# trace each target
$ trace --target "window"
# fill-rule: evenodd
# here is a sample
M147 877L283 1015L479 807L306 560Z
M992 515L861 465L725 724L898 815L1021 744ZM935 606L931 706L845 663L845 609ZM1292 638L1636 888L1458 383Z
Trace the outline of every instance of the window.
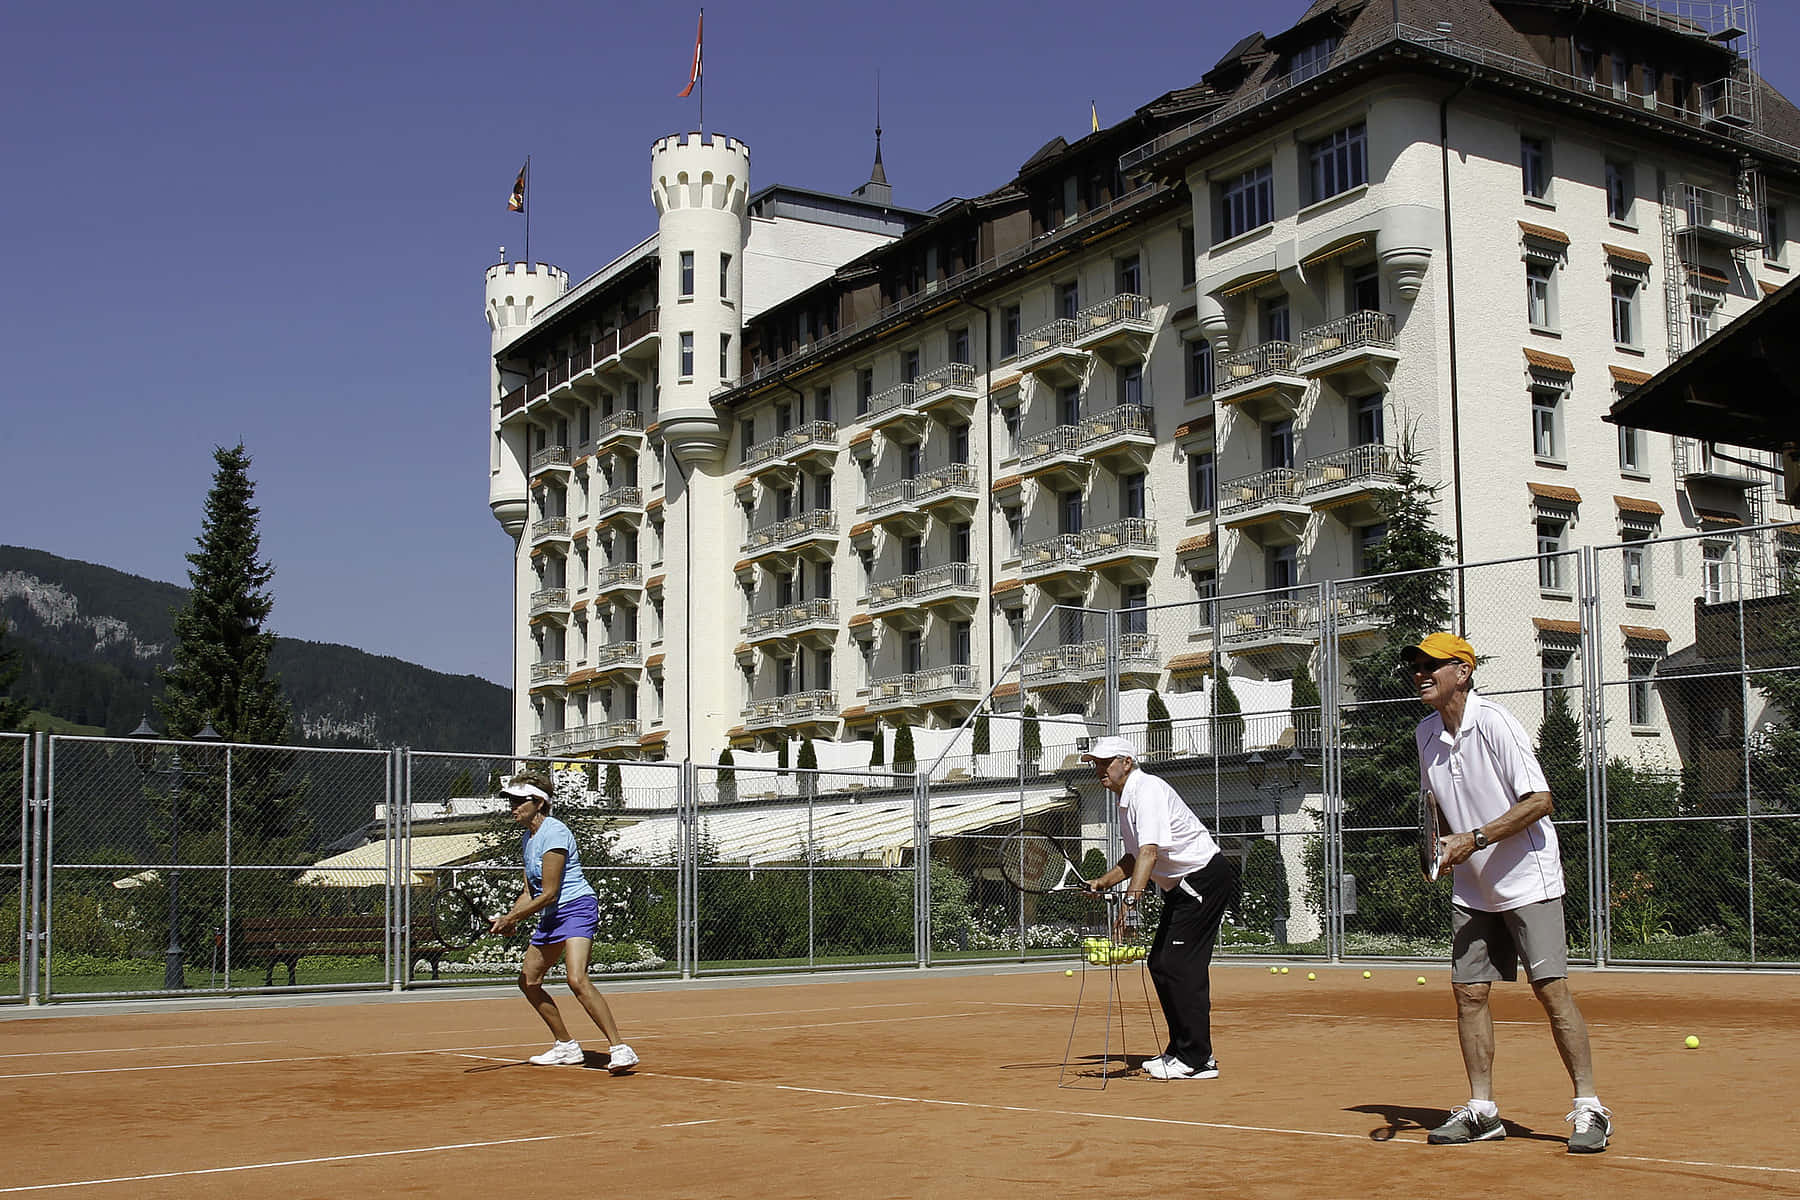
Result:
M1638 728L1653 726L1656 720L1654 690L1652 682L1658 659L1653 653L1637 650L1637 644L1630 644L1627 651L1629 724Z
M1544 387L1532 388L1532 426L1534 453L1539 459L1561 461L1563 457L1562 404L1562 389Z
M916 348L911 348L901 352L901 376L902 382L911 383L918 379L921 372L921 364L920 351Z
M775 435L779 436L785 434L791 430L793 422L793 414L792 407L784 401L775 407Z
M832 564L828 562L814 564L814 597L823 599L828 598L832 595Z
M1115 295L1134 295L1141 294L1141 265L1138 255L1130 255L1115 262Z
M829 422L833 419L832 394L830 387L823 387L814 390L814 415L816 420Z
M1218 579L1216 568L1195 569L1191 575L1197 603L1194 607L1194 624L1192 632L1199 633L1213 629L1217 622Z
M1120 606L1124 611L1121 622L1121 633L1143 635L1147 632L1148 585L1143 583L1128 583L1120 587Z
M1782 205L1767 202L1763 207L1761 217L1761 232L1764 246L1763 255L1765 261L1776 263L1785 263L1785 214Z
M719 375L722 381L732 378L729 362L731 342L731 334L720 334L719 361Z
M1183 226L1180 230L1180 241L1182 262L1181 273L1181 282L1184 287L1193 285L1197 278L1197 247L1194 229L1190 226Z
M1619 465L1622 472L1639 474L1647 472L1647 454L1645 434L1643 430L1620 425L1618 429L1619 453Z
M754 418L745 418L740 420L740 463L748 461L751 449L755 443L755 423Z
M1298 583L1297 564L1298 547L1292 544L1270 547L1265 550L1265 561L1267 580L1266 585L1270 590L1295 587Z
M1628 164L1608 159L1605 164L1605 181L1608 218L1616 222L1629 223L1635 189L1632 167Z
M693 251L681 251L679 255L679 296L683 299L690 299L694 297L695 279L695 260Z
M1625 543L1621 550L1623 569L1624 592L1627 602L1649 603L1653 599L1650 580L1651 552L1646 543L1655 530L1639 525L1629 525L1621 532Z
M730 295L729 284L729 275L732 259L732 255L728 253L721 253L719 264L719 295L721 299L728 299Z
M1646 63L1641 65L1639 91L1645 102L1647 107L1655 107L1661 80L1660 70L1656 66Z
M1265 444L1265 467L1269 469L1294 467L1294 420L1288 419L1272 423L1269 428Z
M965 620L960 620L952 623L950 632L952 649L952 662L956 665L969 665L972 660L972 622Z
M1072 490L1058 494L1058 533L1071 534L1081 532L1083 527L1083 498L1080 490Z
M860 689L867 690L872 683L875 652L873 641L861 644L859 656L858 683Z
M1536 522L1540 589L1545 592L1562 593L1568 591L1568 571L1565 552L1569 522L1567 518L1540 514Z
M1561 649L1547 648L1540 651L1540 673L1543 711L1548 714L1553 694L1557 692L1567 690L1572 657L1571 652Z
M1347 269L1347 312L1380 311L1380 297L1379 268L1372 264Z
M917 479L922 472L922 443L907 443L904 448L903 468L903 478L910 480Z
M679 335L680 355L680 377L684 379L691 379L694 371L694 334L690 332L683 332Z
M1186 397L1197 398L1211 395L1214 386L1213 367L1213 349L1209 339L1202 337L1185 342Z
M830 510L832 502L832 478L830 474L820 474L814 478L814 508L820 510Z
M1120 368L1117 375L1117 401L1120 406L1141 406L1143 402L1142 385L1142 368L1140 364L1134 363Z
M867 414L873 393L873 372L871 368L861 368L857 374L857 396L856 415L860 417Z
M1260 320L1261 340L1265 342L1291 342L1291 318L1288 297L1283 294L1265 299L1260 304Z
M1611 56L1611 81L1613 94L1616 99L1624 99L1628 94L1631 66L1630 60L1623 52L1615 51Z
M1018 354L1021 330L1020 309L1018 305L1008 305L1001 308L1001 358L1012 358Z
M1599 67L1600 57L1598 51L1590 44L1578 43L1576 47L1576 71L1579 78L1589 85L1589 90L1595 90L1599 81Z
M1144 472L1133 472L1119 476L1120 502L1120 512L1122 517L1129 519L1141 518L1145 516L1146 491L1146 477Z
M903 574L914 574L924 570L924 540L922 535L909 535L904 538L901 545L901 565Z
M970 427L966 424L950 427L949 461L953 464L968 464L970 454Z
M1363 185L1367 182L1366 125L1360 122L1311 144L1307 148L1309 166L1310 202L1316 203Z
M1356 572L1359 576L1372 574L1378 564L1377 557L1378 549L1385 540L1387 529L1386 523L1378 523L1359 527L1355 530L1356 542Z
M919 631L910 631L905 634L903 645L903 670L907 673L916 673L922 670L924 665L923 654L923 637Z
M1059 424L1066 426L1077 426L1081 421L1080 389L1077 384L1058 388L1056 399Z
M972 524L964 522L955 524L951 528L951 561L958 563L969 563L973 561Z
M1383 397L1379 392L1354 398L1352 402L1354 409L1354 436L1356 445L1381 445L1384 441L1384 412Z
M1690 347L1697 346L1709 338L1716 329L1715 321L1717 305L1710 297L1691 296L1688 305Z
M1728 598L1726 565L1727 549L1725 543L1707 542L1702 545L1702 590L1704 603L1711 604L1721 603Z
M1017 558L1020 554L1023 546L1023 510L1019 508L1008 508L1003 510L1008 532L1008 556Z
M1217 231L1215 242L1223 242L1273 221L1272 172L1268 163L1244 172L1229 182L1219 185L1216 191Z
M1079 284L1075 280L1056 285L1056 315L1063 319L1073 319L1078 313L1080 304L1079 295Z
M1001 413L1006 436L1006 453L1008 457L1016 457L1019 451L1021 435L1021 422L1020 413L1017 408L1003 408Z
M1287 73L1290 82L1297 83L1321 73L1329 66L1331 56L1337 47L1339 39L1334 34L1311 43L1293 52L1289 57Z
M970 332L967 326L948 330L949 362L968 364L972 363L970 348Z
M1523 194L1528 197L1541 200L1547 199L1550 182L1550 163L1548 142L1543 138L1531 136L1522 136L1520 145Z
M1553 329L1555 313L1554 298L1554 265L1540 261L1528 261L1526 265L1527 281L1526 293L1528 322L1535 329Z
M1216 506L1216 481L1214 452L1209 450L1188 453L1189 470L1190 506L1195 513L1209 512Z
M1611 284L1611 304L1613 335L1615 343L1620 346L1636 347L1638 324L1636 314L1638 287L1638 280L1623 276L1613 276Z

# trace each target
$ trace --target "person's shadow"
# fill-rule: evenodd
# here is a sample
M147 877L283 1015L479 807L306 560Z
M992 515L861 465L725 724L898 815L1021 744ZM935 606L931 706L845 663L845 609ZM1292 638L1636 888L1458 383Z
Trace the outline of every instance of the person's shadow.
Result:
M1450 1110L1442 1109L1373 1103L1347 1107L1346 1111L1379 1115L1383 1123L1372 1129L1369 1134L1370 1140L1380 1142L1392 1140L1398 1135L1409 1132L1425 1133L1443 1123L1449 1118ZM1540 1133L1511 1119L1502 1117L1502 1122L1509 1138L1559 1142L1567 1140L1550 1134Z

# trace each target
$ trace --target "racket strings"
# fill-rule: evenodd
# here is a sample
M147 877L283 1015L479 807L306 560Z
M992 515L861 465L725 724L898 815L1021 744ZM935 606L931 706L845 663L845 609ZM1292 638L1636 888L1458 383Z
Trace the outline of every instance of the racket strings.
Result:
M1042 834L1024 834L1008 838L1001 851L1002 870L1009 880L1022 889L1036 891L1048 890L1063 882L1069 869L1068 859L1052 840Z

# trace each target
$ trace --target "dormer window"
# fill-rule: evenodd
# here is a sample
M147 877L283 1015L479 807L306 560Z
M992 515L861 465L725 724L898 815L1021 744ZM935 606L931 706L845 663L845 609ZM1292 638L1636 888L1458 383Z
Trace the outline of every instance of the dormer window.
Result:
M1286 74L1292 82L1299 82L1321 73L1330 65L1330 60L1341 39L1334 34L1313 42L1293 52L1288 59Z

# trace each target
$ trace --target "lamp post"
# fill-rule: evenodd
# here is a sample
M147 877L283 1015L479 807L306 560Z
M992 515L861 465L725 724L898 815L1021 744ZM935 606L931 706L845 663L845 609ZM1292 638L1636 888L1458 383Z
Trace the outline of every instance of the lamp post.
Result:
M168 942L165 953L165 990L181 990L185 988L184 955L181 939L179 884L179 842L181 822L180 806L182 783L185 774L205 775L204 771L184 772L179 745L174 749L170 768L160 772L154 770L157 747L148 743L162 736L149 723L147 714L129 736L144 740L132 749L140 773L146 780L152 774L167 774L170 780L170 848ZM208 721L193 740L214 743L224 740Z
M1281 800L1286 793L1299 789L1306 759L1297 748L1290 748L1288 753L1271 762L1259 751L1251 753L1246 760L1246 771L1249 783L1257 792L1270 794L1276 804L1278 827ZM1272 933L1278 942L1287 943L1287 897L1284 893L1280 900L1280 915L1272 918Z

